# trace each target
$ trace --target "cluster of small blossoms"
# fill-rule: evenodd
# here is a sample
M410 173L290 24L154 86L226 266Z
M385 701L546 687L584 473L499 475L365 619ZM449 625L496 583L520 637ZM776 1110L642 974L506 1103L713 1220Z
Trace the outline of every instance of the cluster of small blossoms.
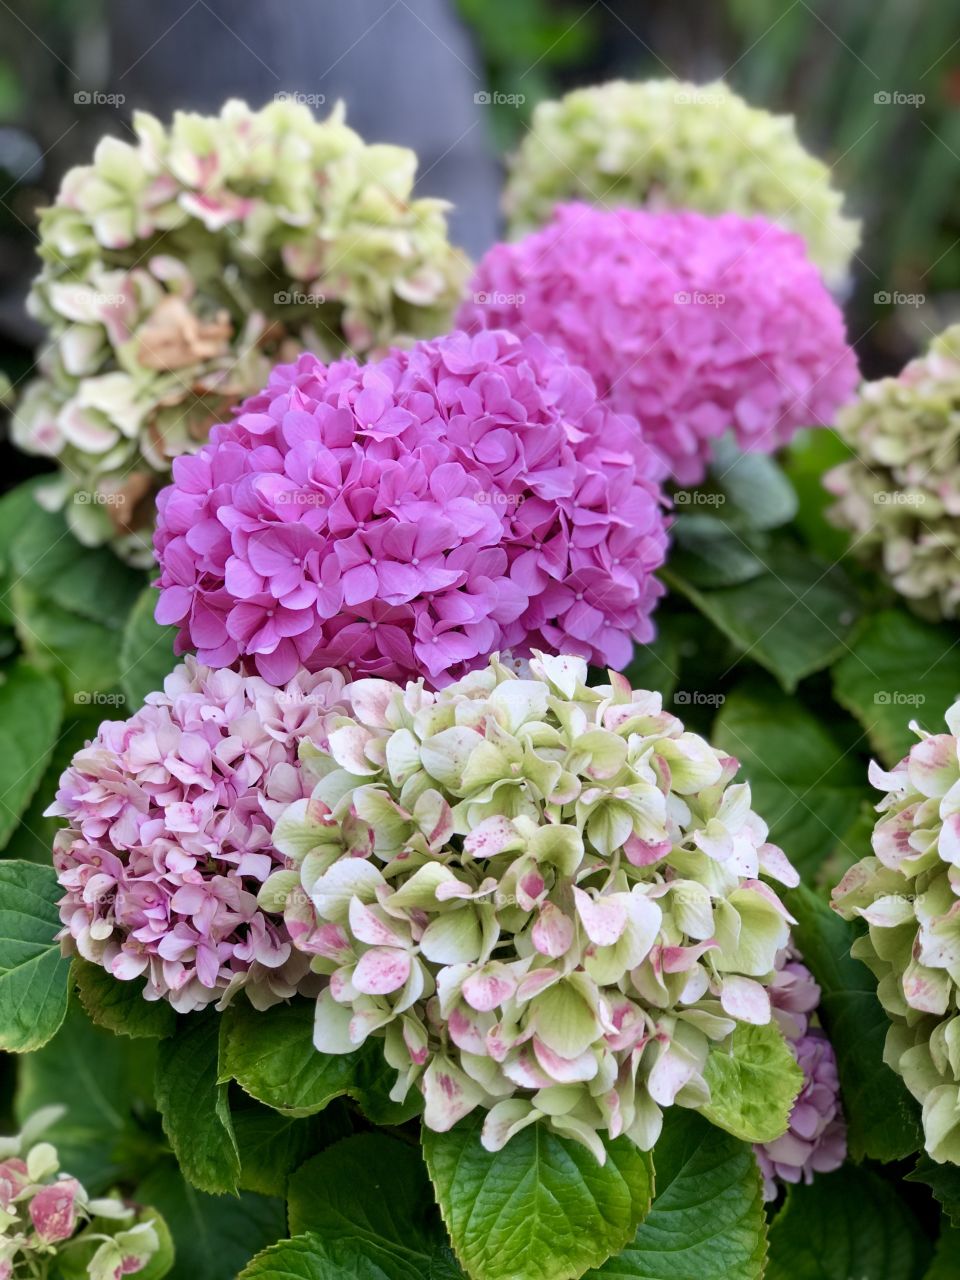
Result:
M446 330L462 284L466 262L448 243L443 201L412 198L417 157L408 148L366 144L345 124L341 107L319 122L304 104L278 100L257 111L231 100L216 117L178 112L168 128L146 113L134 113L134 143L107 137L97 147L92 164L72 169L40 224L40 252L45 264L29 299L32 313L49 328L39 379L28 389L13 419L13 437L22 449L59 458L60 479L45 490L45 501L62 504L77 535L89 543L115 539L117 548L148 562L155 492L173 457L196 448L236 403L262 386L273 363L308 348L330 359L348 349L361 356Z
M60 903L63 945L126 981L146 977L145 998L167 1000L181 1013L228 1000L242 987L254 1005L263 1008L296 993L308 971L302 955L293 952L281 919L271 919L257 906L257 892L282 860L272 841L273 822L286 806L307 793L296 755L301 740L326 745L326 723L339 706L344 680L335 672L300 674L281 689L229 670L209 671L190 658L166 679L163 693L150 694L143 708L126 721L103 722L96 740L78 753L61 779L56 800L46 812L69 820L55 838L53 859L64 895Z
M920 740L889 773L872 763L869 779L887 793L877 807L880 814L872 836L873 856L864 858L847 872L833 893L833 907L848 920L859 916L870 927L850 950L877 975L879 1000L891 1019L883 1057L921 1104L926 1151L935 1161L960 1163L960 1018L958 1000L957 922L960 917L960 700L945 714L948 732L930 734L911 724Z
M158 1254L160 1240L151 1220L134 1222L136 1211L115 1197L91 1198L77 1179L60 1172L57 1152L51 1144L37 1139L62 1113L62 1108L47 1108L33 1114L17 1137L0 1138L0 1280L24 1280L28 1277L68 1274L59 1269L58 1261L75 1264L69 1268L69 1276L87 1275L90 1280L116 1280L142 1272ZM75 1265L80 1254L90 1256L82 1271ZM154 1269L152 1274L159 1278L167 1271Z
M524 233L549 220L557 201L580 199L609 208L689 209L705 213L759 214L803 237L809 255L833 287L844 283L860 239L859 222L843 216L843 196L830 185L830 169L800 144L792 116L778 116L749 105L721 81L701 85L667 79L632 83L620 81L575 90L560 100L540 103L512 165L504 200L512 233Z
M820 989L809 970L791 947L778 957L776 974L769 990L774 1015L803 1073L803 1085L791 1112L788 1131L778 1139L754 1147L764 1182L764 1198L771 1201L778 1195L778 1181L786 1183L811 1182L815 1173L830 1172L840 1167L846 1157L846 1126L841 1109L836 1058L831 1044L823 1030L813 1022L820 999Z
M710 1098L703 1071L711 1046L725 1047L738 1022L771 1022L770 983L792 919L762 874L795 886L797 875L751 806L749 786L731 782L739 766L663 710L659 694L632 690L623 676L611 673L610 684L589 688L583 659L537 655L529 663L529 678L518 678L496 660L438 692L376 679L360 679L343 690L350 711L330 730L328 752L306 747L301 762L317 781L311 796L292 805L276 824L275 841L292 865L270 877L260 895L266 910L284 909L290 937L329 981L317 1003L314 1044L322 1053L349 1053L371 1036L383 1037L385 1057L398 1073L395 1100L420 1087L426 1126L443 1132L478 1106L487 1110L481 1140L493 1151L538 1118L605 1158L600 1133L625 1134L646 1150L657 1140L664 1106L700 1107Z
M435 684L471 669L498 649L523 657L535 646L579 654L594 662L624 667L636 642L648 642L654 634L650 614L663 589L653 575L666 553L662 458L643 440L637 423L599 402L590 378L541 341L490 330L473 337L458 332L362 367L348 359L325 366L311 354L274 370L266 390L243 405L236 421L214 428L210 444L174 465L174 483L160 494L156 551L161 570L157 621L179 625L178 649L196 648L202 661L218 667L242 661L276 684L300 669L343 665L354 673L413 679L424 673Z
M824 481L827 489L839 499L829 512L833 520L853 533L852 549L887 574L894 588L927 615L952 618L960 614L960 325L956 324L934 339L927 353L909 363L899 375L863 385L857 399L839 415L835 426L855 455L828 473Z
M799 427L830 423L838 407L854 393L858 363L846 340L843 316L797 237L759 218L686 212L606 211L583 204L559 205L548 225L515 243L496 244L480 262L458 321L464 328L509 328L520 334L538 333L588 371L612 408L638 417L645 437L667 457L674 480L685 485L702 481L715 439L732 428L742 449L771 452L788 441Z

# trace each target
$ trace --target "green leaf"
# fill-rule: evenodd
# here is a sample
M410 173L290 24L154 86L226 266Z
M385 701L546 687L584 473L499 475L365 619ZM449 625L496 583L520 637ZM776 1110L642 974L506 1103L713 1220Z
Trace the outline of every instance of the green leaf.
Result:
M798 508L797 494L790 480L774 459L767 454L741 452L732 436L728 435L715 442L710 470L711 483L727 500L718 508L729 524L740 524L753 530L771 530L786 524L796 516Z
M587 1280L724 1280L760 1280L766 1257L766 1224L760 1175L751 1147L712 1126L697 1113L674 1107L666 1112L663 1132L653 1152L657 1192L650 1212L625 1250L588 1275Z
M876 997L876 979L863 964L848 954L858 928L844 921L804 885L785 894L786 903L798 922L793 931L794 939L821 988L819 1015L836 1053L844 1110L848 1125L848 1148L853 1159L860 1160L866 1156L882 1161L899 1160L918 1150L920 1143L919 1109L900 1079L883 1061L883 1047L890 1021Z
M240 1170L240 1159L227 1100L227 1086L218 1082L218 1057L219 1017L212 1009L180 1018L175 1035L159 1044L155 1093L164 1129L184 1175L200 1190L216 1193L237 1192Z
M60 608L95 621L119 620L126 616L143 586L144 574L125 565L108 547L85 547L70 531L62 514L46 511L37 505L34 512L15 536L10 555L11 571L35 593Z
M835 699L855 716L866 732L872 747L888 767L897 763L917 740L908 725L914 719L931 732L943 732L943 715L960 693L960 655L955 628L928 624L900 610L888 610L867 619L849 653L832 668Z
M801 679L829 665L847 649L847 638L858 616L849 580L840 568L830 568L805 556L800 548L781 543L764 554L768 572L742 584L710 590L701 589L670 567L662 574L667 582L683 593L712 624L733 643L742 655L771 672L787 692L792 692Z
M114 691L119 679L119 633L117 629L70 612L47 600L19 581L12 589L11 598L15 612L17 634L25 651L38 668L56 677L65 691L68 701L80 706L94 704L94 694ZM121 705L116 701L105 704L104 719L112 706Z
M417 1280L453 1265L453 1274L462 1274L456 1266L438 1213L420 1149L381 1133L366 1133L345 1139L308 1161L289 1179L288 1216L291 1234L314 1233L342 1261L349 1257L376 1261L393 1280Z
M147 694L162 690L164 680L179 660L173 652L173 642L178 630L173 626L162 627L153 620L158 593L152 588L146 588L139 597L127 620L120 649L120 682L128 700L130 713L142 706Z
M905 1175L905 1181L926 1184L942 1207L943 1212L955 1227L960 1227L960 1168L950 1163L936 1163L925 1152L921 1152L913 1170Z
M56 742L62 714L62 699L56 681L22 661L18 661L0 674L0 850L6 845L42 779Z
M222 1083L233 1078L251 1097L288 1115L304 1117L321 1111L335 1098L346 1095L358 1101L368 1118L377 1123L400 1123L417 1113L420 1105L419 1094L413 1089L407 1102L401 1105L390 1102L388 1095L396 1076L385 1060L380 1043L372 1039L354 1053L343 1055L320 1054L313 1046L314 1001L298 1000L260 1012L244 1001L234 1001L222 1016L219 1077Z
M814 428L800 431L781 456L785 471L798 495L800 505L794 520L807 544L815 554L832 563L843 557L849 546L850 538L847 531L832 524L825 516L825 510L836 501L825 489L822 478L826 472L851 456L851 450L832 429Z
M272 1246L252 1260L237 1280L400 1280L412 1275L408 1270L396 1270L393 1259L388 1256L361 1254L352 1240L328 1241L313 1233L306 1233ZM428 1272L415 1272L416 1280L453 1280L464 1275L453 1261L448 1265L442 1263Z
M135 1192L136 1201L154 1205L164 1217L172 1233L176 1250L176 1260L167 1280L235 1280L250 1258L282 1236L286 1230L283 1200L243 1191L238 1197L207 1195L190 1185L171 1162L162 1162L140 1185ZM272 1280L280 1280L280 1275L275 1273Z
M71 707L69 712L80 712L79 716L70 715L62 722L59 735L42 778L37 786L33 796L6 846L5 853L8 858L19 858L49 866L52 846L57 831L64 826L64 818L43 816L45 811L55 796L62 774L71 763L74 755L94 737L103 718L103 707L94 705L85 707ZM55 684L58 700L62 696L59 686Z
M924 1280L960 1280L960 1230L945 1224L937 1242L934 1260L924 1276Z
M59 943L55 940L61 926L57 906L62 893L53 868L19 861L0 862L0 1048L12 1052L28 1052L39 1048L52 1038L62 1023L67 1010L69 961L62 957Z
M43 483L44 477L36 477L14 488L0 498L0 582L2 586L0 593L0 622L10 624L14 621L10 598L10 591L15 579L12 562L13 547L17 537L32 521L42 519L45 515L36 498L37 487Z
M670 561L671 570L696 587L718 587L735 585L752 579L765 572L765 564L741 534L733 531L718 517L698 512L688 513L682 506L671 530L675 545Z
M101 966L79 959L74 959L71 977L83 1006L94 1023L117 1034L133 1038L164 1038L172 1033L176 1025L176 1016L171 1006L165 1001L147 1001L143 996L144 980L119 981Z
M715 744L740 760L744 776L750 782L754 807L770 826L770 839L781 846L804 878L809 879L853 825L869 792L862 765L841 747L823 720L766 682L750 684L728 695L719 713L711 737ZM846 862L855 860L853 850Z
M790 1111L803 1083L803 1075L783 1036L773 1023L757 1026L740 1023L736 1026L730 1045L713 1048L709 1054L703 1076L711 1090L711 1101L700 1109L709 1121L737 1137L750 1142L769 1142L781 1136L787 1131Z
M932 1250L916 1220L892 1188L869 1170L848 1165L833 1173L817 1175L810 1186L801 1184L789 1188L786 1203L771 1225L769 1236L770 1259L765 1280L903 1280L920 1280Z
M423 1130L423 1150L442 1214L459 1260L473 1280L571 1280L620 1251L635 1235L637 1225L649 1210L653 1185L652 1160L625 1137L607 1144L607 1162L602 1167L581 1144L552 1133L541 1123L529 1126L513 1137L499 1153L486 1152L479 1141L483 1116L474 1113L446 1134Z
M288 1176L312 1155L351 1133L352 1129L347 1112L333 1103L317 1116L299 1118L283 1115L257 1103L252 1103L247 1107L233 1113L233 1125L241 1161L240 1188L268 1195L286 1195Z
M669 701L679 678L681 655L679 639L672 626L670 617L665 615L657 618L658 634L651 644L637 646L631 663L624 673L633 688L660 692L666 705Z
M20 1065L15 1106L17 1121L23 1123L31 1113L47 1105L64 1105L66 1112L46 1134L58 1149L63 1167L81 1180L91 1194L100 1194L120 1182L131 1183L150 1169L165 1146L158 1118L153 1110L152 1085L156 1048L152 1042L123 1040L93 1025L75 999L59 1032L44 1048L24 1058Z

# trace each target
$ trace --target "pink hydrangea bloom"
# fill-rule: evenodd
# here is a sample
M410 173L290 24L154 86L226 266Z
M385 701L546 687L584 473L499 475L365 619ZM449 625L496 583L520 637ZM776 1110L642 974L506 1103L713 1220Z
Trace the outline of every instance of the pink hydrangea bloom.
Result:
M334 671L299 676L280 689L229 670L210 671L190 658L166 679L164 692L149 695L145 706L126 721L104 721L95 741L79 752L61 779L56 800L46 812L69 819L54 841L54 862L64 894L59 907L67 949L101 965L122 981L145 976L147 999L165 998L182 1013L228 998L243 986L259 1008L294 994L307 967L292 949L284 923L259 909L256 895L265 879L284 862L272 844L273 820L285 807L308 792L297 764L297 745L302 738L323 746L330 714L337 709L344 680Z
M820 1000L820 990L811 973L789 948L778 957L777 974L769 989L774 1014L804 1074L804 1085L793 1106L788 1131L773 1142L756 1145L754 1149L764 1182L764 1199L773 1200L778 1193L777 1180L788 1183L811 1182L814 1173L829 1172L839 1168L846 1156L846 1126L840 1105L837 1065L833 1048L824 1032L810 1023Z
M759 217L707 216L692 212L603 211L584 204L558 205L552 223L516 242L498 244L481 260L458 321L467 330L507 327L522 335L536 332L566 352L570 359L586 368L614 409L638 417L645 436L665 454L677 483L694 485L703 479L713 440L731 428L742 448L769 453L788 441L799 427L830 423L837 408L853 394L857 379L857 361L846 340L842 315L806 254L802 240Z
M666 473L661 459L641 437L636 422L599 402L589 377L538 340L491 331L472 337L458 332L363 367L348 359L325 366L311 354L274 370L266 390L243 405L235 421L214 428L209 446L174 463L175 482L160 495L156 550L161 569L158 621L179 625L179 650L195 647L201 660L219 667L242 661L276 684L299 669L335 666L396 679L424 674L437 685L480 665L497 649L523 656L533 647L570 652L621 669L630 659L633 642L652 639L651 611L663 589L652 575L665 559L666 533L660 482Z

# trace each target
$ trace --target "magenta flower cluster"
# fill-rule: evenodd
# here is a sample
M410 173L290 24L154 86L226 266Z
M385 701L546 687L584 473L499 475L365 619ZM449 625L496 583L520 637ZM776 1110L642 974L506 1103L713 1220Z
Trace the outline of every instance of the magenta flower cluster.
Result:
M559 205L549 225L515 243L499 243L481 260L458 320L465 329L508 328L520 334L538 333L587 370L614 409L638 417L645 435L668 458L674 480L685 485L702 481L715 438L732 429L741 448L771 453L803 426L830 423L838 407L852 395L857 381L857 361L847 342L842 315L807 255L802 240L759 217L707 216L692 212L605 211L583 204Z
M652 574L664 561L667 539L660 484L666 469L633 420L599 401L589 377L539 340L493 331L471 336L458 332L363 367L348 359L325 366L311 354L274 369L265 392L246 401L234 422L214 428L208 446L174 463L175 482L160 495L156 550L161 569L158 621L179 626L179 652L193 647L212 667L243 663L277 685L299 670L334 666L395 679L422 676L437 686L485 662L494 650L524 657L533 647L576 655L620 669L630 661L634 642L652 639L651 611L663 589Z
M272 844L273 820L290 804L311 790L297 764L297 747L302 738L325 746L327 717L337 709L344 682L336 672L301 674L279 690L257 677L206 669L190 658L167 678L164 692L151 694L145 706L126 721L104 722L95 741L79 752L61 779L55 802L46 812L69 820L55 838L54 863L65 894L59 905L66 949L103 966L121 981L145 977L147 999L166 999L181 1013L229 999L241 986L259 1008L295 994L308 969L302 957L293 952L283 921L268 916L257 906L257 892L270 874L285 863Z
M775 1141L754 1146L763 1179L765 1200L773 1200L778 1193L777 1180L787 1183L811 1182L814 1174L830 1172L840 1167L846 1157L846 1126L840 1104L837 1066L833 1047L822 1029L811 1023L820 1000L820 989L809 970L798 958L791 947L778 955L776 976L769 989L774 1015L803 1072L804 1083L791 1112L788 1131Z

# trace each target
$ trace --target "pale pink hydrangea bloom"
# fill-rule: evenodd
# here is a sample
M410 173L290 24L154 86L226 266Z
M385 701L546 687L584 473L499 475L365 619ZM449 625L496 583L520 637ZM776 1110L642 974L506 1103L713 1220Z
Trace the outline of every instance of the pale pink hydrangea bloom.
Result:
M425 674L435 686L482 663L497 649L522 657L534 646L562 650L619 668L629 663L634 642L653 639L651 612L663 588L652 575L666 555L661 459L643 440L635 421L598 402L590 378L540 341L492 331L473 337L456 333L361 368L349 359L326 366L309 354L274 370L266 391L246 402L235 421L214 428L209 446L174 463L175 483L160 495L156 550L161 569L158 620L180 626L179 649L195 647L201 660L217 667L242 662L277 684L301 667L345 666L354 673L403 678Z
M521 335L540 334L588 371L614 409L638 417L645 436L668 458L674 480L683 485L702 481L714 440L731 428L743 450L771 452L790 440L799 427L831 423L837 409L854 393L858 363L846 339L843 316L805 252L803 240L760 217L710 216L692 212L603 211L584 204L559 205L550 224L514 243L499 243L481 260L458 320L467 329L509 328Z
M307 966L292 950L285 926L257 908L256 894L266 878L284 862L271 843L274 819L286 806L306 794L296 756L299 740L326 743L326 724L341 695L344 680L334 671L300 675L280 689L229 670L211 671L190 658L166 679L163 693L150 694L145 706L126 721L104 721L95 741L78 753L61 779L56 800L46 812L69 819L54 841L54 864L65 893L60 905L64 945L125 981L145 977L147 999L166 999L182 1013L228 998L241 986L259 1008L294 994Z
M763 1176L765 1200L775 1199L778 1193L778 1180L786 1183L811 1182L814 1174L830 1172L840 1167L846 1156L846 1125L841 1108L836 1058L831 1043L821 1028L810 1023L820 1002L820 990L811 973L790 948L778 957L778 971L769 989L775 1016L803 1072L804 1085L792 1109L787 1133L769 1143L756 1145L754 1149Z

